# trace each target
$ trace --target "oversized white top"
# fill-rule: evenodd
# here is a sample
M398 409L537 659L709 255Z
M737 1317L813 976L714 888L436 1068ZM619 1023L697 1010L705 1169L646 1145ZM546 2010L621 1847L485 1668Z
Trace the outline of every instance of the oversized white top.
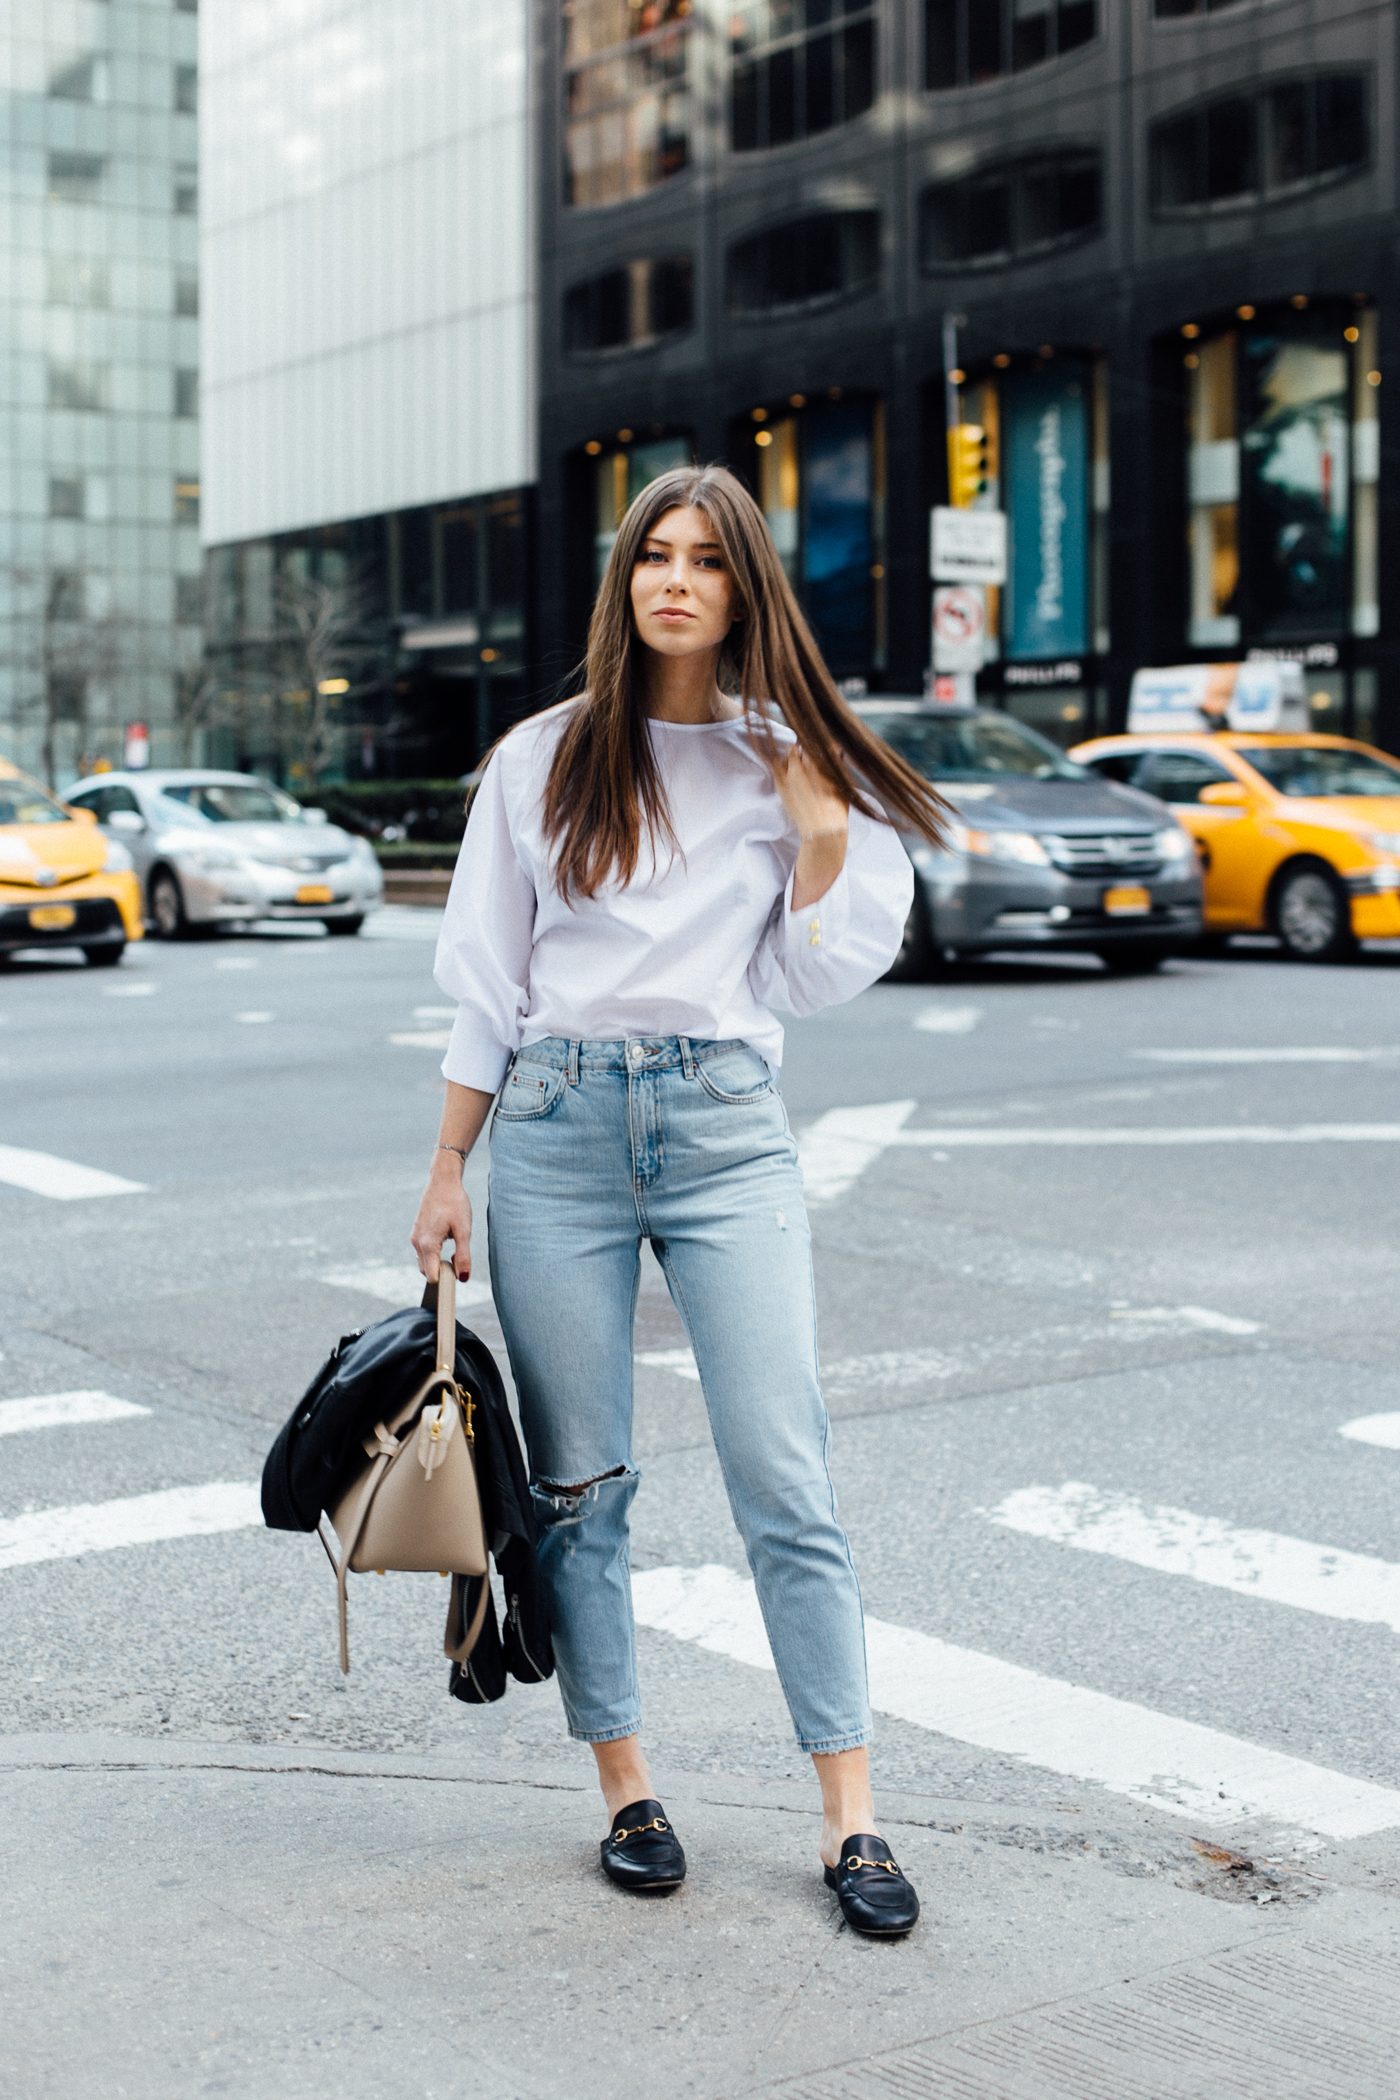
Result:
M697 1041L742 1038L776 1068L782 1058L783 1030L770 1007L806 1014L853 996L880 976L896 955L913 893L913 869L894 829L852 810L845 867L818 904L793 912L790 895L800 842L761 756L752 746L741 719L693 726L652 720L650 730L680 851L652 856L645 825L637 871L625 887L609 880L593 898L562 899L552 876L553 856L541 823L546 775L569 711L561 708L526 721L509 735L491 759L471 808L436 951L435 981L460 1004L442 1070L449 1080L494 1093L515 1050L548 1036L602 1040L683 1034ZM775 737L791 744L792 733L778 723Z

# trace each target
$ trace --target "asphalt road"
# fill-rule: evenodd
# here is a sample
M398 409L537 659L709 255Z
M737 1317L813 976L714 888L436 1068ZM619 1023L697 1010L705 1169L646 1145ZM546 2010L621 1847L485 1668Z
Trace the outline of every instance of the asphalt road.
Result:
M853 1942L816 1881L812 1790L762 1647L682 1331L649 1254L638 1313L634 1540L647 1737L658 1784L692 1848L691 1882L664 1908L617 1902L597 1877L590 1759L564 1737L555 1688L516 1688L488 1711L448 1701L433 1577L352 1584L352 1676L336 1670L333 1586L319 1546L238 1520L269 1441L337 1336L411 1299L409 1229L436 1124L447 1004L431 982L433 914L392 909L355 942L279 933L132 949L116 972L54 957L0 975L0 1176L62 1176L16 1159L40 1153L138 1186L64 1201L0 1177L0 1798L12 1837L0 1956L15 2093L737 2094L1021 2096L1393 2093L1399 2080L1400 1787L1395 1654L1400 1621L1400 1297L1395 1282L1400 1146L1400 953L1376 949L1345 969L1289 966L1263 945L1120 982L1090 963L976 966L928 987L887 987L791 1029L781 1086L807 1162L836 1481L871 1621L878 1797L927 1906L922 1930L900 1949ZM137 1537L175 1509L204 1510L206 1535ZM484 1158L470 1162L484 1275ZM500 1342L483 1290L462 1317Z

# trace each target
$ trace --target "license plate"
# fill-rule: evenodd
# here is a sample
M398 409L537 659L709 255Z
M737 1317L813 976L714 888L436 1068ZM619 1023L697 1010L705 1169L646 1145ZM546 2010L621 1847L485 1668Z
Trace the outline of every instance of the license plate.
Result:
M77 913L73 907L65 905L51 905L32 908L28 914L28 922L33 929L41 931L55 931L70 928L76 923Z
M330 886L315 884L304 884L297 889L295 899L296 903L308 905L333 902L334 892Z
M1109 888L1104 893L1102 902L1104 911L1111 916L1139 916L1151 913L1151 896L1149 890L1143 887L1126 885Z

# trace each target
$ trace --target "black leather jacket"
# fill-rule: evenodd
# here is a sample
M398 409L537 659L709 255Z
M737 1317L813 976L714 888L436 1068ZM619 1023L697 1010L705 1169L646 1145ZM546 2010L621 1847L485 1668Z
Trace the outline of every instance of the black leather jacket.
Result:
M436 1285L428 1285L422 1308L400 1310L339 1341L282 1428L265 1461L260 1499L268 1527L313 1532L346 1472L361 1464L361 1439L399 1408L432 1372L436 1358ZM536 1559L534 1526L524 1461L499 1374L489 1347L458 1322L455 1368L456 1381L474 1399L474 1459L484 1527L507 1603L504 1630L498 1624L494 1596L489 1597L483 1631L466 1663L452 1663L449 1691L467 1703L488 1703L504 1695L507 1671L522 1683L551 1677L554 1664L546 1602ZM479 1598L474 1583L469 1585L465 1611L470 1618Z

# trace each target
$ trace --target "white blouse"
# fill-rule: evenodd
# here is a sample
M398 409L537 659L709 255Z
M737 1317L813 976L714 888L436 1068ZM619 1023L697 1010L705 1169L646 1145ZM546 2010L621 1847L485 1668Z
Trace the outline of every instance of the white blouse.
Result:
M569 709L556 709L521 723L496 750L474 800L455 870L435 958L435 981L460 1004L442 1070L448 1079L485 1092L497 1091L513 1052L546 1036L597 1040L682 1035L698 1041L742 1038L775 1069L782 1059L783 1029L770 1010L774 1004L801 1015L850 998L881 975L897 953L913 893L913 868L894 829L852 810L845 868L817 905L791 910L792 883L800 842L762 757L751 745L742 718L694 726L654 720L649 725L680 851L660 847L655 863L644 824L637 871L625 887L612 878L593 898L562 899L552 877L553 854L540 821L545 782ZM796 741L784 724L773 725L780 743Z

